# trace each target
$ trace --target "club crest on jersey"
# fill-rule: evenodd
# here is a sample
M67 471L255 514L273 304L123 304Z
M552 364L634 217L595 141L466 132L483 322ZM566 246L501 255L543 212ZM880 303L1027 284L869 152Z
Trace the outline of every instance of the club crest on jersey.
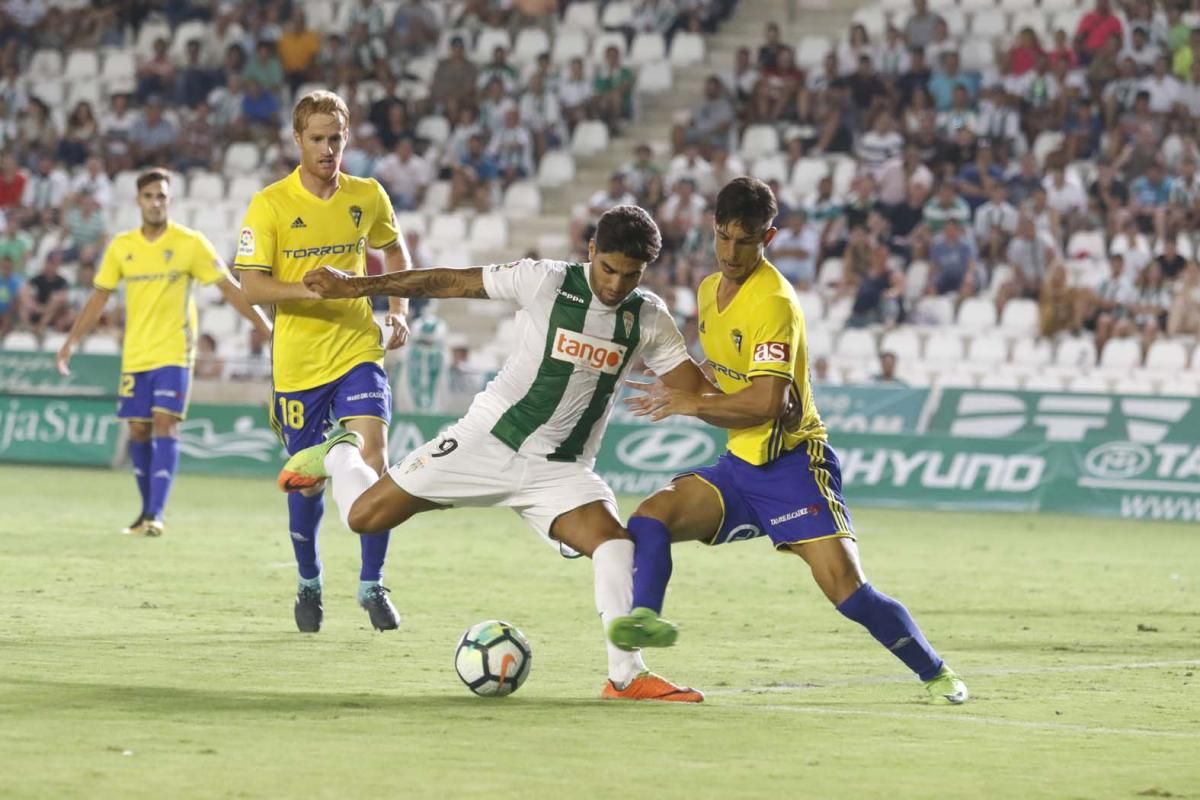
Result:
M631 335L634 321L634 314L630 311L624 311L622 317L624 331L627 338Z
M699 333L703 334L706 333L705 323L703 319L699 323L699 328L698 326Z
M740 354L743 339L743 335L740 330L735 328L731 332L732 340L737 351Z
M172 258L174 253L172 249L166 249L163 253L165 262L169 263Z
M627 350L625 346L577 332L558 328L554 334L554 341L551 350L551 357L586 369L612 375L619 373Z
M752 361L755 363L771 363L786 362L790 360L790 345L785 342L765 342L757 345L754 350Z
M350 215L353 220L356 227L359 227L363 213L361 207L354 205L349 208Z

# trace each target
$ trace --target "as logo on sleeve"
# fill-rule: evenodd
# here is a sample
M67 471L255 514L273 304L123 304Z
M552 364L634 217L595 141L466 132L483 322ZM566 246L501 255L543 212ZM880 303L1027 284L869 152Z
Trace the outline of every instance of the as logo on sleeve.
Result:
M255 236L253 230L249 228L243 228L240 233L237 252L239 256L253 256L255 251Z
M773 363L786 362L790 361L790 345L785 342L764 342L757 345L754 350L752 359L753 363Z

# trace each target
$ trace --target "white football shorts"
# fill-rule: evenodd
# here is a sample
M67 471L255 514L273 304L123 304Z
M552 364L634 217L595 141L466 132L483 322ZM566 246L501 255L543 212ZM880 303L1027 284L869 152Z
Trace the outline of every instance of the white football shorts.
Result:
M578 553L550 537L551 526L559 516L595 501L606 501L617 512L616 499L611 489L589 466L573 462L548 461L544 456L524 455L514 451L490 433L460 421L435 438L414 450L388 470L388 475L402 489L412 495L442 505L458 507L510 507L530 525L537 534L567 557L577 557Z

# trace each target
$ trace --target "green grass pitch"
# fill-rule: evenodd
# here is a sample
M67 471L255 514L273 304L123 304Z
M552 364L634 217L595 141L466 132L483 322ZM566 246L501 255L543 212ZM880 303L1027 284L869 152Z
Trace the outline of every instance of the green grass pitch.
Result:
M358 545L329 507L322 541L326 573L326 627L318 636L296 633L290 612L295 578L282 498L269 481L181 477L169 507L168 536L158 541L117 535L133 513L133 483L124 472L0 467L5 507L0 522L0 797L6 798L559 798L1119 798L1200 796L1200 529L1193 526L1035 516L859 511L856 516L865 567L875 585L906 602L935 646L966 679L974 696L964 708L931 707L900 664L826 604L797 558L773 553L763 542L678 548L668 614L683 626L677 647L648 655L652 669L709 692L699 707L599 702L605 662L588 561L563 561L507 510L464 510L422 516L393 535L386 580L405 619L399 632L375 634L354 602ZM459 683L452 666L453 646L466 626L491 617L510 620L527 633L535 654L531 677L518 694L500 701L475 698Z

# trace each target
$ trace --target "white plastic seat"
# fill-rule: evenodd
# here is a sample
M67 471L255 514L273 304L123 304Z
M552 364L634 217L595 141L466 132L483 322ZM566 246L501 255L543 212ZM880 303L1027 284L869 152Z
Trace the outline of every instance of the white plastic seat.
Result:
M63 58L60 51L49 49L39 49L34 54L30 62L26 75L33 83L40 83L47 79L60 79L63 75ZM35 92L39 97L41 92Z
M1152 343L1146 356L1145 367L1149 370L1168 373L1181 372L1185 370L1188 359L1187 349L1181 341L1170 339L1158 339Z
M832 47L828 37L816 35L805 35L800 40L796 53L796 62L801 66L807 68L819 67Z
M1001 370L982 373L979 379L977 386L982 389L1009 390L1016 390L1020 388L1020 381L1016 375L1007 371Z
M877 354L876 344L874 335L867 330L851 328L842 332L837 341L835 351L838 358L850 360L866 360L875 358Z
M954 310L953 301L947 296L927 296L920 299L917 303L914 310L918 318L929 324L942 326L952 324L954 316Z
M1051 363L1053 356L1052 348L1048 340L1029 337L1017 338L1014 343L1011 356L1011 363L1031 367L1040 367Z
M223 199L225 195L224 181L220 175L210 172L198 172L190 181L188 197L195 200L204 200L219 201Z
M426 236L427 228L427 220L425 215L418 211L402 211L395 214L398 229L403 233L413 232L422 237Z
M599 25L598 3L593 0L578 0L567 5L560 28L560 33L565 29L576 29L584 31L595 31Z
M543 53L550 53L552 45L550 38L543 29L532 27L527 27L520 30L514 43L511 60L518 64L528 64L533 62Z
M1005 364L1008 360L1008 352L1007 345L1004 339L993 334L982 334L970 338L967 354L967 362L974 366L991 367L996 365Z
M613 32L606 32L598 35L592 40L589 51L591 62L595 64L603 64L608 47L616 47L624 62L626 55L626 40L624 34Z
M260 154L258 146L250 142L235 142L227 147L225 151L225 158L223 166L223 173L230 178L256 170L260 162Z
M1096 356L1094 342L1089 338L1073 338L1065 338L1060 342L1055 354L1054 364L1059 366L1072 367L1091 368L1096 362Z
M246 206L257 192L265 186L262 179L255 175L244 174L231 177L226 192L226 198L231 203Z
M895 354L899 363L910 363L919 361L921 357L921 343L920 338L914 329L906 327L890 330L882 337L879 347L880 352L889 351Z
M819 356L829 356L833 351L833 337L829 328L822 324L807 327L807 341L810 357L814 359Z
M957 323L962 328L972 331L983 331L992 329L996 327L997 322L995 305L989 300L979 297L970 297L963 301L959 309Z
M882 36L886 28L887 21L882 8L875 6L868 5L859 7L854 13L852 19L853 23L862 25L873 39ZM956 32L952 29L952 33Z
M833 287L839 284L842 280L844 276L844 263L842 259L838 258L826 258L819 266L817 280L820 286L827 287Z
M1133 369L1140 365L1142 358L1141 346L1138 340L1131 337L1110 339L1105 345L1100 357L1100 367L1107 369Z
M564 64L577 57L586 59L588 52L588 36L580 30L571 28L559 29L553 41L551 52L552 61L556 64ZM575 8L575 3L567 8Z
M428 233L431 247L460 245L467 240L467 223L465 217L459 213L444 213L436 216L432 219Z
M93 81L97 79L101 73L99 56L95 50L88 49L72 50L67 58L63 68L63 77L72 80L82 80Z
M448 119L441 115L428 115L419 120L415 131L417 136L439 145L443 144L450 135L451 127Z
M1176 375L1164 380L1159 384L1159 393L1164 395L1188 397L1196 397L1200 392L1200 378L1189 375Z
M681 68L693 66L705 62L707 55L703 35L686 31L677 32L672 41L669 53L669 60L672 66Z
M472 248L479 250L504 248L508 243L508 223L500 213L490 213L477 216L471 224L468 238Z
M788 169L786 159L780 154L774 154L755 159L749 173L754 177L765 182L776 179L781 185L786 182Z
M1068 241L1066 255L1071 258L1103 258L1106 250L1104 232L1099 230L1092 230L1088 231L1077 231L1071 235Z
M1080 375L1072 378L1067 381L1067 390L1073 393L1092 393L1103 394L1107 393L1112 389L1108 379L1097 373L1089 373L1091 374Z
M563 150L551 150L544 154L538 168L537 182L540 187L551 188L565 185L574 179L576 171L575 161L571 154Z
M634 4L628 0L611 0L603 9L600 21L605 28L616 28L629 25L633 22Z
M37 339L31 332L21 331L13 331L2 339L2 349L7 351L30 352L37 351L38 347Z
M586 120L578 123L573 134L571 145L571 150L575 155L588 156L604 151L609 145L609 136L607 127L603 122L596 120Z
M532 181L517 181L510 185L504 194L503 211L508 217L535 217L541 212L541 194L537 184Z
M810 325L823 319L825 312L825 303L820 294L814 291L801 291L797 293L797 298L807 324Z
M667 51L665 39L659 32L640 32L635 37L629 51L628 61L631 66L640 66L654 62L659 62L667 60Z
M803 196L807 196L815 191L820 181L828 174L829 170L825 160L818 158L802 158L797 161L793 167L789 183L795 190Z
M673 85L673 71L670 64L665 61L656 61L644 65L638 70L636 80L636 88L639 93L648 94L656 94L670 90Z
M1014 298L1005 303L1000 321L1000 327L1006 334L1023 336L1036 334L1039 328L1039 318L1040 314L1037 302L1031 299L1023 298Z
M448 209L452 193L452 187L450 181L434 181L426 189L421 209L425 214L437 214Z
M1056 375L1048 373L1038 373L1026 379L1022 387L1028 391L1044 391L1057 392L1064 390L1064 383L1062 379Z
M750 161L777 153L780 149L779 134L774 126L764 124L748 125L742 136L739 152L743 159Z
M992 39L1005 35L1008 30L1007 16L1004 12L993 7L992 9L976 11L973 17L971 28L972 36L978 39Z
M950 367L958 368L964 361L964 350L962 341L959 336L948 331L935 329L926 342L924 354L924 360L930 363Z
M473 59L480 63L491 61L496 47L503 47L507 54L512 48L512 40L508 31L500 28L487 27L480 31L475 44Z

